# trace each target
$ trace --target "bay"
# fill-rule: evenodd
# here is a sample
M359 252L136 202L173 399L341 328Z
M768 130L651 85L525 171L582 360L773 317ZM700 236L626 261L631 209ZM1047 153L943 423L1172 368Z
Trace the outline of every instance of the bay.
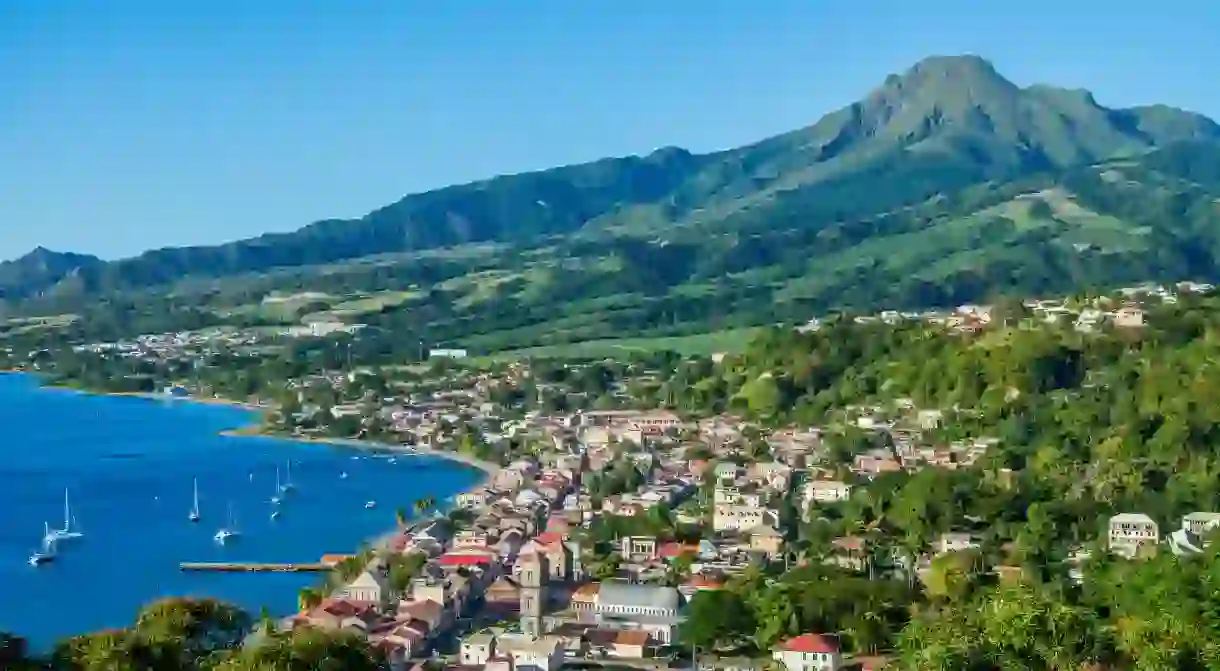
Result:
M225 437L219 433L254 423L255 414L239 408L179 401L102 396L42 388L31 375L0 375L0 578L7 590L0 604L0 628L28 638L35 647L45 648L64 636L129 624L142 604L163 596L211 596L238 604L256 617L264 607L275 616L293 613L299 588L319 581L316 574L260 573L185 573L178 568L183 561L254 561L315 562L325 553L353 553L360 544L393 528L395 510L427 495L442 501L480 481L481 471L433 456L376 456L348 448L267 438ZM63 489L70 491L72 513L84 537L61 542L54 562L33 568L26 560L40 545L45 521L55 529L63 525ZM276 467L285 472L289 461L295 490L284 497L279 519L271 519ZM230 505L241 536L226 546L217 545L212 535L226 524ZM199 480L202 521L188 522L192 496L192 477ZM364 509L369 499L378 502L374 509Z

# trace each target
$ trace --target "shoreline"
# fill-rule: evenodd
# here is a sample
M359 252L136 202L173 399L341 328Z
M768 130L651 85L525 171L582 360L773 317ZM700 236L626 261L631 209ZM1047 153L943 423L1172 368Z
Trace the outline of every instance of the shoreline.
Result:
M364 451L383 451L404 454L415 454L434 457L461 464L482 472L482 476L473 484L450 495L447 500L486 487L502 468L497 464L454 452L419 446L411 446L352 438L314 437L266 432L260 424L255 423L244 427L219 431L219 435L232 438L250 437L275 439L289 442L322 444ZM267 411L271 406L239 401L217 397L208 398L191 395L176 396L158 392L115 392L101 391L67 385L43 384L37 372L17 370L6 370L2 373L30 375L38 379L40 389L56 391L66 391L102 397L137 398L147 400L192 403L230 407L252 412ZM384 549L394 537L403 531L396 527L374 537L370 545L378 549ZM436 513L447 513L447 508L437 507Z
M429 448L351 438L314 437L268 432L261 423L252 423L244 427L218 431L219 436L268 438L289 443L317 443L360 451L423 455L457 463L478 472L470 484L447 493L436 500L436 505L431 510L405 520L405 525L392 524L363 538L356 547L349 549L354 554L365 546L380 554L390 551L395 539L433 522L443 520L450 511L456 508L456 497L487 487L502 467L497 464L457 453ZM6 370L0 374L30 375L36 383L37 389L61 392L72 392L85 395L136 398L152 401L192 403L230 407L249 412L265 412L273 406L220 398L207 398L190 395L176 395L157 392L109 392L68 385L45 384L43 376L34 371ZM296 612L296 608L287 608L283 615L289 615ZM410 484L409 476L404 484Z
M487 487L503 467L496 464L457 453L430 448L350 438L291 436L263 431L258 424L247 427L219 432L223 436L233 438L265 438L302 443L320 444L366 452L379 451L401 454L429 456L460 464L481 472L481 476L472 484L451 494L440 501L430 516L422 516L414 520L408 519L405 527L396 526L369 539L368 546L378 552L387 551L395 538L411 529L415 525L430 519L441 519L456 505L455 500L458 496ZM444 501L448 505L440 505Z
M221 431L220 435L227 437L243 437L268 438L303 443L322 444L350 448L363 451L378 451L435 457L462 464L483 472L489 480L503 468L499 465L455 452L425 447L353 438L302 436L263 431L260 425L252 425L248 427Z

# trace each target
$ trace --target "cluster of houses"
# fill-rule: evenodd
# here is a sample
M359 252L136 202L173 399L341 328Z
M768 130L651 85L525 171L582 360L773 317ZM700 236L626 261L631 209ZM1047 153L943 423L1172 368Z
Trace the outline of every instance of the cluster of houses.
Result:
M746 465L686 457L691 445L706 443L694 434L704 430L721 433L722 445L732 444L722 426L685 424L669 413L631 411L532 417L530 427L545 447L534 456L523 456L490 474L485 484L454 497L461 518L438 518L398 533L388 545L388 553L421 554L426 561L404 590L392 588L384 554L325 601L284 621L284 627L308 626L359 632L385 653L397 669L425 660L441 643L457 641L451 667L472 670L556 669L574 659L641 660L680 642L685 607L701 591L722 589L730 575L780 552L783 543L774 506L792 487L793 466L779 461ZM689 512L691 521L710 526L706 539L688 545L648 535L627 535L615 538L616 569L599 580L591 578L592 551L585 533L603 516L634 517L662 504ZM836 637L812 631L777 648L774 657L791 671L838 669L842 663ZM630 462L642 475L638 488L597 499L583 484L598 473ZM710 478L710 497L699 505L705 476ZM692 514L687 504L706 507Z
M1214 286L1206 283L1182 282L1172 285L1147 284L1119 289L1112 295L1096 297L1083 301L1064 299L1030 299L1022 302L1031 315L1030 324L1044 323L1049 324L1071 323L1078 332L1094 332L1106 324L1119 328L1139 328L1145 325L1145 307L1149 304L1174 304L1182 294L1205 294L1214 290ZM973 332L992 325L994 306L965 304L949 310L911 311L886 310L873 315L855 317L858 323L881 322L892 324L921 321L930 324L938 324L956 332ZM812 331L821 327L821 320L814 318L797 330Z
M77 352L136 359L155 359L164 360L205 356L217 352L222 348L238 352L251 352L268 343L266 336L255 329L243 329L221 326L202 330L140 335L130 340L84 344L72 347Z

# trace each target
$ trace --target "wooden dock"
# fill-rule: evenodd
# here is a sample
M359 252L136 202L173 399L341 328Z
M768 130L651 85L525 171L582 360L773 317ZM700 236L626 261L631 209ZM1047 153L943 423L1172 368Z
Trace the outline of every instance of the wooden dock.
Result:
M321 572L330 570L332 566L322 563L274 563L252 562L184 562L180 564L181 571L245 572Z

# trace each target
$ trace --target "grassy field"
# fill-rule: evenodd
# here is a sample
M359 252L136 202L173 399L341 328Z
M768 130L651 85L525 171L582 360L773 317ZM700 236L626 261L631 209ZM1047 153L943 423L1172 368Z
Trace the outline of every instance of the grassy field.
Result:
M20 318L13 318L5 320L0 320L0 337L19 334L40 329L49 329L64 328L79 319L78 315L72 314L63 314L42 317Z
M634 352L673 351L688 355L708 355L719 352L735 352L743 350L757 329L745 328L685 336L645 338L606 339L505 351L494 354L485 358L497 360L506 360L528 358L596 358L621 356Z
M349 297L342 301L331 305L328 310L303 317L303 319L322 318L326 317L341 318L347 316L355 316L378 311L386 307L399 305L420 295L418 291L387 291L368 295L353 297Z

